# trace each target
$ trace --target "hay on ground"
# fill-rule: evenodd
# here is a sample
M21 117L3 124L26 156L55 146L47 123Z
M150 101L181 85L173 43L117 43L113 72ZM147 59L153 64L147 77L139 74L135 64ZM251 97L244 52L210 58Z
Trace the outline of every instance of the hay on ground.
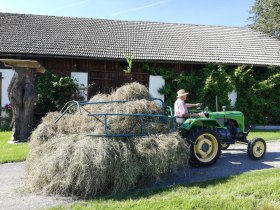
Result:
M145 125L145 132L150 135L143 137L125 137L111 138L87 136L88 133L104 134L104 125L101 121L104 116L93 117L88 115L88 111L92 113L116 113L139 114L162 114L162 108L149 99L148 89L138 83L133 83L124 86L114 91L111 95L99 94L93 97L90 101L104 101L122 99L131 100L125 103L116 103L93 105L86 105L81 113L67 114L60 119L55 125L54 122L60 114L56 113L50 113L42 119L42 122L33 133L30 144L30 148L27 160L27 174L26 189L30 192L43 192L48 194L71 195L89 197L101 194L109 194L126 191L140 184L155 181L159 181L162 174L174 173L177 169L188 165L189 147L185 140L176 132L170 132L170 125L161 123L161 118L146 117L142 119ZM137 117L117 116L108 116L108 131L111 133L140 133L141 118Z
M70 134L72 135L61 135L51 139L42 146L30 151L27 161L26 167L28 176L26 187L30 192L43 192L48 194L71 195L90 197L95 195L104 193L108 194L126 191L137 185L153 181L159 181L162 174L174 172L180 167L185 166L188 161L188 147L185 141L177 134L172 134L159 136L155 135L145 138L125 139L127 140L120 139L96 138L89 136Z

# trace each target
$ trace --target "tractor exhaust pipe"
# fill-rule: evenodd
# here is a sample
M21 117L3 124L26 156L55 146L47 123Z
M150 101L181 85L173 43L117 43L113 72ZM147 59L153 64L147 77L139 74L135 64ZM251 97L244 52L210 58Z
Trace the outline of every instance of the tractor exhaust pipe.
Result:
M218 112L218 96L215 97L216 101L216 112Z

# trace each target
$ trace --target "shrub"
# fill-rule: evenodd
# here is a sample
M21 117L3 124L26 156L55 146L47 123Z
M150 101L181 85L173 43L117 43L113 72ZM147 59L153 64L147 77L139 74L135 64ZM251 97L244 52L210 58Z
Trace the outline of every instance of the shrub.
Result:
M61 109L66 102L74 99L81 100L82 98L79 93L78 88L78 86L71 77L60 77L51 73L52 72L48 71L43 75L39 77L38 77L35 83L35 87L37 96L36 103L36 108L39 112L44 114L50 111L56 111Z
M2 112L0 118L0 131L8 131L12 130L11 124L12 120L12 109L11 104L7 104L2 108Z

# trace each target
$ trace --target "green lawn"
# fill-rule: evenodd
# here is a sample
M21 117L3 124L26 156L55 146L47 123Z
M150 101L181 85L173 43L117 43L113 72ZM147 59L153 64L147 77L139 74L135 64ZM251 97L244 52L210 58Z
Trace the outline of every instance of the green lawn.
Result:
M250 140L256 137L258 137L262 138L267 141L272 140L280 140L280 131L253 131L249 133L248 138Z
M95 199L84 202L78 202L66 207L60 206L51 209L53 210L64 209L85 210L92 209L164 209L168 210L173 209L180 209L215 210L220 209L227 210L259 210L272 210L280 209L280 179L279 177L280 169L267 169L267 170L251 172L222 179L220 179L183 186L184 185L156 190L150 190L128 193L123 195L106 198Z
M10 139L11 135L11 132L0 132L0 163L12 162L23 161L26 159L28 148L28 143L9 144L7 143Z

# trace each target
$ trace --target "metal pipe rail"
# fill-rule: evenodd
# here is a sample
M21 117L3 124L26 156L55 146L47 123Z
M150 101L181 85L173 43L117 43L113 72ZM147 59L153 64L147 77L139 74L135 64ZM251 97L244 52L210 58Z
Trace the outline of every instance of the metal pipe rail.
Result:
M54 123L57 123L64 115L65 114L66 114L69 109L70 111L70 108L76 105L76 109L79 110L79 111L81 115L81 106L85 105L94 104L101 104L112 103L117 102L115 103L123 102L127 102L126 100L122 100L108 101L97 102L81 101L77 101L74 100L67 102L59 112L60 113L62 114L56 119Z
M166 119L170 117L171 123L171 127L174 131L175 130L175 126L173 112L171 108L172 107L164 107L164 102L160 99L152 99L161 101L162 107L162 114L137 114L115 113L90 113L87 109L83 109L89 113L88 116L91 116L95 118L102 123L103 123L104 127L104 134L96 134L92 133L87 135L94 136L116 137L122 137L141 136L145 136L149 134L145 132L145 125L144 118L147 117L157 117L161 118L161 122L164 124L166 123ZM110 134L108 130L109 129L108 122L108 117L110 116L119 116L136 117L140 118L140 133L128 133L124 134L122 133L118 133ZM61 113L58 118L53 122L56 123L72 108L75 107L76 111L80 112L80 114L82 113L81 108L85 105L103 104L114 103L124 103L128 101L124 100L106 101L97 102L81 101L77 101L73 100L66 103L60 111L59 113ZM97 117L100 116L104 116L104 121L103 121Z
M165 118L169 116L167 116L159 114L131 114L113 113L96 113L92 114L89 114L89 116L104 116L104 134L96 134L92 133L87 135L93 136L97 136L116 137L122 137L141 136L147 136L148 134L149 133L145 133L145 124L143 120L146 117L160 117L162 120L163 125L165 121ZM107 120L108 116L122 116L135 117L139 117L140 119L140 133L129 133L125 134L121 133L110 134L108 131L108 127Z

